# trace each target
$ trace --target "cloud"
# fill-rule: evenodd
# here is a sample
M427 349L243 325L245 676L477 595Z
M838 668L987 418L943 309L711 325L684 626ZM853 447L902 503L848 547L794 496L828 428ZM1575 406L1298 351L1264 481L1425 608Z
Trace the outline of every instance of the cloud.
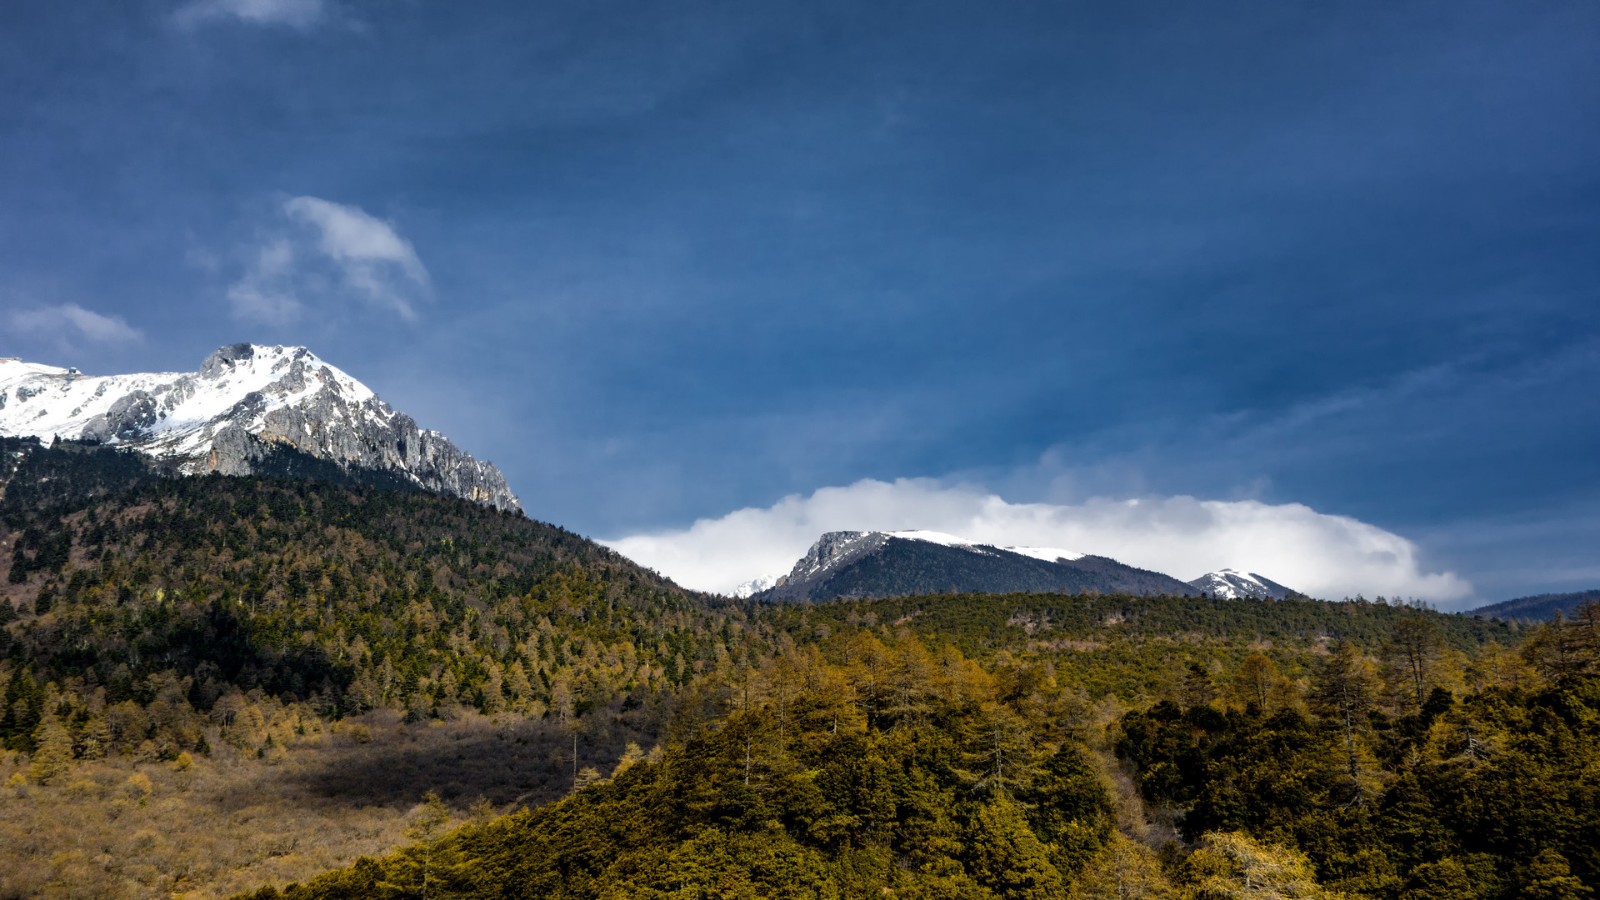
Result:
M143 333L120 317L104 315L71 303L14 311L7 318L14 332L52 341L63 349L72 349L83 343L102 345L133 343L143 340Z
M231 21L254 25L272 25L303 29L311 28L327 18L328 9L323 0L194 0L176 10L175 19L181 27L194 27L219 22Z
M295 252L288 239L274 238L261 247L247 275L229 288L227 295L236 318L271 325L286 325L298 319L304 307L293 293Z
M784 498L769 508L745 508L715 519L701 519L686 529L628 536L606 543L623 554L692 588L724 592L753 577L786 572L823 531L933 529L1001 546L1049 546L1102 555L1185 579L1224 567L1257 572L1316 597L1392 595L1448 603L1470 597L1472 585L1452 572L1423 572L1415 544L1403 537L1351 518L1325 514L1299 504L1268 504L1257 501L1211 501L1182 496L1118 500L1098 499L1076 504L1012 503L977 487L920 478L892 481L866 480Z
M300 320L309 300L334 305L346 303L352 298L409 322L418 320L417 304L431 294L431 279L410 242L400 236L392 225L357 208L305 195L287 200L280 209L283 219L256 249L243 277L228 288L227 296L235 318L279 327Z
M396 280L402 279L419 289L429 289L430 279L410 243L398 235L391 225L368 214L356 207L343 205L313 197L303 196L288 200L283 209L291 217L312 225L319 233L318 245L322 252L342 266L347 283L364 293L375 303L392 308L406 320L415 320L415 312Z

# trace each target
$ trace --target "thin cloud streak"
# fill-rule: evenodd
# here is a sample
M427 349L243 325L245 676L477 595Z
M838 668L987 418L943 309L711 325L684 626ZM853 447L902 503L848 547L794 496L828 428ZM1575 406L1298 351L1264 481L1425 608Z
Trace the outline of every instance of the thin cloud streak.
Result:
M1183 496L1120 500L1096 499L1077 504L1013 503L978 487L923 479L902 479L891 482L868 480L784 498L771 507L743 509L678 530L627 536L607 543L616 550L691 587L728 593L750 578L784 572L825 531L929 529L997 545L1052 546L1106 556L1187 579L1224 567L1261 573L1313 596L1395 595L1451 604L1472 596L1472 584L1452 572L1425 572L1415 545L1403 537L1348 517L1324 514L1300 504L1204 500Z
M389 223L371 216L357 207L344 205L309 196L299 196L285 202L283 211L292 218L310 224L318 233L318 248L341 267L345 283L360 292L373 304L391 309L408 322L418 318L403 281L423 291L430 289L430 278L410 243L399 235Z
M174 19L180 27L191 28L227 21L260 26L283 26L303 30L313 27L326 19L328 10L323 0L195 0L178 9L174 14Z
M105 346L141 342L144 337L142 331L130 325L120 316L102 314L71 303L13 311L6 319L15 332L54 342L59 349L71 351L83 343Z
M412 245L392 225L356 207L309 196L297 196L284 202L280 210L285 220L257 246L243 276L227 289L226 295L236 320L283 327L300 321L309 300L326 301L335 305L347 305L352 298L364 305L397 315L404 322L418 321L417 304L431 296L431 278Z
M247 275L228 289L227 293L235 318L245 321L278 326L288 325L299 319L303 306L293 294L292 279L295 255L293 247L287 239L276 238L261 247Z

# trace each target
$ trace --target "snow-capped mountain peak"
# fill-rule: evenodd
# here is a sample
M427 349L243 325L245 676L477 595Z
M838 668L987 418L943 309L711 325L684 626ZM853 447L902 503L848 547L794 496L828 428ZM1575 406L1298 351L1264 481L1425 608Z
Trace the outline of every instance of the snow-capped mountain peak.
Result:
M99 376L12 359L0 360L0 434L88 440L128 448L171 463L185 475L211 471L245 475L274 442L344 466L393 471L427 490L460 496L501 508L520 509L498 469L465 454L437 432L420 430L411 418L391 408L360 382L303 347L241 344L218 348L192 373L143 373Z
M742 599L748 598L756 594L776 586L780 581L784 580L785 576L779 575L767 575L748 580L737 585L733 591L733 596Z
M1240 572L1229 567L1202 576L1187 583L1199 591L1216 597L1230 599L1282 599L1296 592L1257 573Z

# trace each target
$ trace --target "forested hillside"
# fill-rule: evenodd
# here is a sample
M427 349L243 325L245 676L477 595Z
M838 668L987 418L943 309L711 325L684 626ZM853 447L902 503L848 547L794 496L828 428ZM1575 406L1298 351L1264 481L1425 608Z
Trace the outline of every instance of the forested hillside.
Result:
M316 775L316 794L335 793L355 810L375 800L391 808L390 842L400 839L400 817L431 787L445 792L460 813L477 797L501 804L559 797L589 765L611 766L629 740L653 741L672 691L757 642L771 642L744 610L690 594L600 546L556 527L449 498L324 480L161 476L136 458L101 447L22 447L0 504L0 755L18 796L6 824L32 836L49 832L53 813L83 799L87 817L102 816L126 779L140 773L164 788L168 767L182 766L184 801L195 800L192 784L221 792L253 758L280 775L303 764L341 770ZM83 860L56 874L59 851L31 838L10 848L33 847L30 864L0 865L0 893L33 893L41 885L79 882L104 868L135 897L183 883L175 873L124 872L130 858L114 852L100 870ZM468 746L520 761L512 770L458 760ZM235 865L274 856L266 846ZM301 797L300 788L279 785L279 796Z
M1581 626L1540 631L1519 655L1491 649L1459 672L1441 666L1444 645L1433 618L1397 618L1381 660L1342 640L1300 681L1286 679L1267 655L1256 652L1216 678L1197 665L1180 701L1165 700L1106 723L1083 713L1044 663L980 665L950 646L934 647L907 633L887 641L862 632L708 680L686 697L663 747L558 803L425 839L400 852L284 888L262 888L253 900L331 900L352 897L1162 897L1576 898L1590 896L1600 819L1595 769L1600 738L1600 607ZM1134 791L1120 795L1108 747L1132 770Z
M0 896L212 897L261 888L261 896L879 896L978 897L1230 896L1228 884L1267 878L1283 896L1485 897L1581 895L1595 880L1595 624L1532 629L1384 601L1336 603L1106 595L948 595L764 606L693 594L566 530L464 502L350 479L170 478L104 447L32 445L15 456L0 503L0 741L6 815L0 823Z
M11 602L0 612L20 619L0 634L0 648L12 662L8 694L31 697L46 680L58 683L68 705L102 694L105 707L151 703L161 684L181 685L184 699L197 714L252 690L335 717L387 705L424 718L453 707L573 715L591 706L688 680L695 669L736 643L731 622L743 614L710 606L603 548L555 527L441 497L309 483L214 477L147 481L127 495L83 510L16 516L0 564L9 570ZM32 702L5 711L0 734L13 749L31 750L38 714ZM172 752L197 749L198 733L174 725L159 736ZM98 733L103 716L83 706L66 718Z

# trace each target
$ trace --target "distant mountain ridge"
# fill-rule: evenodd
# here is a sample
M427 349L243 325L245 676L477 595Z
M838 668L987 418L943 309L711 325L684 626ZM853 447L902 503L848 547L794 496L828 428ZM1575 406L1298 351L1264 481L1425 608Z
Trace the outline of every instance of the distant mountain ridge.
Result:
M841 531L823 534L785 577L748 583L749 588L770 581L767 586L749 592L755 599L775 601L940 593L1087 592L1184 595L1198 593L1194 588L1170 576L1129 566L1111 559L1056 548L992 546L930 531L868 532Z
M84 375L76 369L0 359L0 436L75 439L136 451L186 474L249 474L271 469L274 446L285 446L346 469L389 473L422 489L470 500L498 509L521 510L502 473L492 464L474 459L437 431L420 429L412 418L391 408L364 385L304 348L240 343L219 348L193 373L146 373L100 376Z
M1488 605L1472 610L1470 614L1505 619L1548 620L1553 618L1558 610L1568 617L1581 605L1591 602L1600 602L1600 588L1586 591L1562 593L1549 593L1517 598Z

